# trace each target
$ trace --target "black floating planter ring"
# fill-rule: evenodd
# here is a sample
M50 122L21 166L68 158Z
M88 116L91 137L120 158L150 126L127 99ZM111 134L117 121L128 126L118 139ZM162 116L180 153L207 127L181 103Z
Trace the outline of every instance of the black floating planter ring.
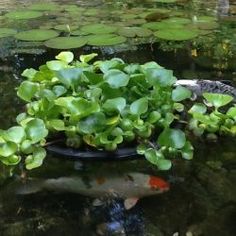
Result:
M117 150L113 151L90 150L81 150L68 147L62 146L58 144L53 144L48 146L47 147L47 151L52 154L61 156L69 160L93 161L107 160L106 161L112 160L110 161L119 160L129 160L142 158L142 156L136 153L136 147L130 147L118 148Z

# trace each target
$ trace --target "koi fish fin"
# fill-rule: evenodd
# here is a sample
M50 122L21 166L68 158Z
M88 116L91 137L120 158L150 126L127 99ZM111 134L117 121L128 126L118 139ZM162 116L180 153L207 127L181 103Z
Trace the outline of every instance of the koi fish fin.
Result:
M132 198L127 198L124 202L124 206L126 210L128 210L135 206L139 199L139 198L134 197Z

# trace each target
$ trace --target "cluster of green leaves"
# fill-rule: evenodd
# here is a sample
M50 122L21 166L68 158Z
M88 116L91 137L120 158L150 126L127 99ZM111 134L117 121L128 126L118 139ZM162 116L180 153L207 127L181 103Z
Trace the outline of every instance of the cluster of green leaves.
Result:
M236 134L236 106L231 107L227 108L223 108L227 105L227 107L231 101L232 103L233 97L225 94L208 93L204 93L203 96L206 100L205 104L201 103L194 104L189 112L192 116L189 123L189 128L193 131L195 135L199 136L203 135L204 132L207 133L208 137L213 139L217 138L216 134L228 135L235 136Z
M47 138L51 138L59 132L66 138L66 144L75 148L87 146L101 150L113 151L122 145L137 145L137 153L145 155L146 159L162 170L168 170L171 166L170 159L177 155L190 160L193 155L193 147L187 139L184 131L176 128L174 124L180 121L180 114L186 109L183 102L191 97L191 92L183 86L174 86L176 79L171 71L164 68L154 62L149 62L142 65L138 64L128 64L119 58L91 63L90 62L97 54L84 55L80 56L80 60L74 60L74 55L70 52L61 52L56 58L39 67L39 70L27 69L21 75L27 78L19 86L17 94L21 99L27 102L25 113L21 113L17 118L18 125L0 133L0 160L6 165L14 165L23 160L27 169L35 168L41 165L46 154L44 147ZM205 124L212 126L212 122L207 122L213 115L218 116L218 108L231 101L232 97L225 95L218 96L205 94L205 98L215 106L216 110L207 116L203 104L197 104L190 109L189 113L192 117L190 124L195 133ZM235 108L231 108L226 114L222 114L222 118L227 116L226 123L235 113ZM225 127L221 125L220 131Z

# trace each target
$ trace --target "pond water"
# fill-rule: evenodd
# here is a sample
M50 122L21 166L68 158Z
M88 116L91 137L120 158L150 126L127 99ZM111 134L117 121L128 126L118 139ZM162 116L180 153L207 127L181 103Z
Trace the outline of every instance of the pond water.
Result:
M185 0L175 1L155 0L131 1L127 0L113 1L106 0L88 1L42 1L42 4L32 0L1 0L0 6L0 128L5 129L14 124L16 115L24 109L23 104L16 96L15 88L22 80L20 75L25 68L35 68L53 58L63 49L72 50L77 58L82 54L97 52L100 59L119 57L128 62L142 63L153 60L166 68L173 70L178 79L194 79L229 80L236 86L236 5L234 1L214 0ZM20 184L18 178L21 173L21 167L14 169L0 166L0 236L51 235L109 235L192 236L236 236L236 164L236 152L235 139L223 137L213 143L202 139L194 142L195 152L193 161L176 160L171 171L159 172L144 160L139 160L116 162L92 162L80 163L66 160L49 154L43 166L27 173L30 178L44 179L70 175L85 176L100 176L104 174L109 178L115 171L117 174L135 172L151 174L160 176L170 182L170 190L162 194L141 199L134 208L128 211L124 209L123 201L119 200L110 201L98 206L93 206L93 199L76 194L66 193L41 192L22 196L16 195L16 190ZM31 32L22 36L22 32L27 32L33 29L47 30L45 32ZM62 36L65 41L59 43L51 40ZM185 32L184 39L179 37L177 31ZM68 38L77 38L74 43L68 42ZM105 40L109 34L112 40ZM49 36L53 31L55 36Z

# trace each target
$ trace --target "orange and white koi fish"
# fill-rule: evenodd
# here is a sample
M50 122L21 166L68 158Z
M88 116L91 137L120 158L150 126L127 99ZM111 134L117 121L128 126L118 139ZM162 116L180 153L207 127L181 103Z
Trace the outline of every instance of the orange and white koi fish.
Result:
M29 194L38 192L43 190L64 192L68 192L77 193L82 195L91 197L96 198L120 198L124 199L124 204L126 209L132 208L137 202L140 198L153 195L159 194L165 192L169 190L169 183L162 179L158 177L141 173L129 173L111 177L102 177L91 179L89 179L86 181L82 178L78 176L66 177L62 177L54 179L38 180L28 180L17 189L16 194Z

